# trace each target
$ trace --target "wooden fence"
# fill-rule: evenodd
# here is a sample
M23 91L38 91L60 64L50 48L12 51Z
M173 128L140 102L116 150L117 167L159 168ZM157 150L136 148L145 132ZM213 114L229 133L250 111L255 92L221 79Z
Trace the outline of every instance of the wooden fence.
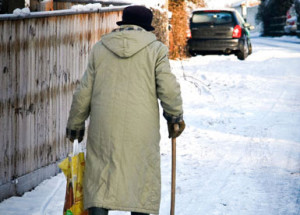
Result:
M12 195L20 195L36 186L44 179L54 175L58 172L57 163L66 156L71 149L65 138L65 129L73 92L85 69L89 52L93 44L104 34L116 27L116 21L121 20L122 7L114 7L100 10L87 12L76 12L68 10L62 11L31 13L28 17L0 16L0 201Z

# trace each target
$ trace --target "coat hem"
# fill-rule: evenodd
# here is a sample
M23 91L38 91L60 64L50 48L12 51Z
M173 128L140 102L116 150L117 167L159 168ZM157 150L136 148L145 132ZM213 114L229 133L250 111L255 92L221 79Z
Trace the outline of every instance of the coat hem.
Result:
M89 208L93 207L97 207L104 208L110 210L124 211L145 213L158 215L159 213L159 211L158 210L146 209L142 208L126 207L112 205L102 204L95 202L91 202L93 203L85 204L84 209L87 210Z

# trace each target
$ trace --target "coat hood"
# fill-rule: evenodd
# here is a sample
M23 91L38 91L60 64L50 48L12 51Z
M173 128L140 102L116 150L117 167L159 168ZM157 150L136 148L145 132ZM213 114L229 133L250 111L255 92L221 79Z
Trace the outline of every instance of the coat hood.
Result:
M103 36L101 40L104 46L110 50L112 52L122 58L128 58L132 56L153 42L157 40L154 34L150 32L145 31L129 30L123 30L125 31L121 31L113 32L109 34Z

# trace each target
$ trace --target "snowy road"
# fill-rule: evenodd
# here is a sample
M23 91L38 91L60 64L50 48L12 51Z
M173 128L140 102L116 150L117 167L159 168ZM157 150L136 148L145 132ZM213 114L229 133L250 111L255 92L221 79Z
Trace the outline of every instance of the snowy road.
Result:
M183 63L183 67L178 63L174 65L178 75L184 71L187 81L181 81L185 99L186 121L189 126L186 132L179 140L178 146L180 152L178 172L178 179L177 214L210 214L238 215L245 214L300 215L300 136L299 130L300 120L300 46L299 41L287 41L262 38L254 38L253 43L254 53L244 62L236 60L234 56L226 57L213 56L197 57ZM160 214L167 214L168 208L163 206Z
M181 85L184 101L185 119L187 127L182 136L177 139L177 168L176 215L300 215L300 53L300 39L293 37L273 38L266 38L254 37L252 41L254 50L252 55L248 57L246 61L238 61L235 56L200 56L182 61L172 61L172 68ZM51 179L46 181L35 190L26 194L22 197L15 197L0 203L0 214L7 215L11 214L18 215L40 214L57 215L61 213L64 194L64 180L61 174ZM162 175L162 197L160 215L168 215L170 210L171 146L164 120L162 119L161 163ZM125 215L130 213L120 212L111 212L110 215Z

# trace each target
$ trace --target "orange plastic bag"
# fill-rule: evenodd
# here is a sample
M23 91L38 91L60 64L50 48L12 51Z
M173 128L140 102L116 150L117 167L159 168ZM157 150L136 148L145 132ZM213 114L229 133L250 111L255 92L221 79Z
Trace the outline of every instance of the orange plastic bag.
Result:
M73 155L63 160L59 165L59 167L63 172L66 177L67 181L65 200L64 207L64 215L87 215L89 211L84 211L83 200L83 179L85 164L84 152L79 152L78 142L76 139L74 142Z

